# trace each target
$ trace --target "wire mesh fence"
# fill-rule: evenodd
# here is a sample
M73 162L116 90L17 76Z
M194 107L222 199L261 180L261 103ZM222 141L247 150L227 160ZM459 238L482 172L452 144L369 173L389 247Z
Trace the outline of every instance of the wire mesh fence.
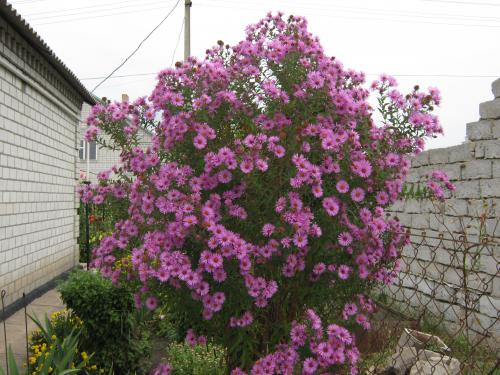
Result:
M442 231L408 229L409 243L403 248L400 261L401 269L395 283L389 286L377 286L372 293L378 305L378 310L373 320L373 329L358 339L364 359L361 374L409 374L413 375L430 374L442 375L469 374L500 374L499 350L500 346L500 274L499 270L500 242L496 236L499 218L489 219L488 213L474 217L454 216L453 220L438 210L433 216Z

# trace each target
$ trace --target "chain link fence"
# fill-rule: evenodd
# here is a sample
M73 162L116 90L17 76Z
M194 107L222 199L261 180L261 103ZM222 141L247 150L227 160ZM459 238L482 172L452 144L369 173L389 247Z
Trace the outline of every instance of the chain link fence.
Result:
M409 244L402 249L401 270L395 283L390 286L377 286L372 293L379 308L372 322L372 330L361 335L358 340L363 357L361 373L369 375L383 374L440 375L472 374L483 375L500 375L500 273L499 269L500 251L500 239L496 236L499 220L486 213L473 217L456 216L452 219L437 208L433 219L442 231L408 229Z

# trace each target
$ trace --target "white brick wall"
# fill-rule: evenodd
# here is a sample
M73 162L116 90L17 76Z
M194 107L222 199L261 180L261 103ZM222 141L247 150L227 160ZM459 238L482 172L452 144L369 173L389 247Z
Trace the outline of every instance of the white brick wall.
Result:
M21 297L23 292L28 293L74 266L77 253L76 239L75 172L76 151L75 147L76 133L80 109L62 97L56 97L53 90L46 90L36 82L0 55L0 288L7 291L7 305Z
M485 216L486 231L493 241L500 244L500 99L481 104L481 117L479 121L467 124L467 142L453 147L426 151L413 160L408 183L415 183L424 180L427 173L435 169L445 170L456 186L456 191L445 200L443 215L428 201L416 201L412 199L398 202L392 207L393 214L417 236L412 236L412 244L403 250L403 265L399 284L387 289L392 297L421 311L424 307L421 301L429 302L428 308L445 319L444 325L452 329L461 323L465 312L463 288L464 274L462 267L465 262L470 271L467 280L468 287L472 295L471 315L474 319L469 322L473 332L482 333L488 328L494 340L500 340L500 323L498 319L500 304L500 245L476 246L477 258L469 254L464 257L463 247L458 242L463 225L469 236L469 242L479 242L477 231L480 216L485 212L485 204L489 209ZM493 84L493 91L498 90L500 79ZM419 236L424 230L427 237L424 242ZM457 241L450 241L450 232L454 232L453 237Z

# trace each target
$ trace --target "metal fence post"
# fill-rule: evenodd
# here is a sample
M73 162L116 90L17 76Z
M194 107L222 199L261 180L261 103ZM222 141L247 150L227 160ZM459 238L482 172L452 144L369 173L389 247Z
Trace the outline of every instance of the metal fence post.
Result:
M89 223L89 213L90 205L88 201L85 204L85 227L86 235L85 242L86 252L86 256L87 270L89 270L90 260L90 244ZM87 185L90 185L90 181L84 181L83 183Z
M25 292L23 292L23 302L24 306L25 324L25 328L26 348L26 361L27 367L29 364L29 349L28 330L28 322L27 305Z
M0 294L1 301L2 307L2 316L4 332L4 339L5 351L6 369L7 375L9 375L8 351L7 346L7 338L6 325L5 310L4 299L7 293L6 290L2 290Z

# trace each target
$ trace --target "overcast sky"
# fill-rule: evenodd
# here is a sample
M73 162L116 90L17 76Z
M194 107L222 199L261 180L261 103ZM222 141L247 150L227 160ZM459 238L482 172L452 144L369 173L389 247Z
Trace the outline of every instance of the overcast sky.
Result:
M204 51L220 40L233 45L243 38L245 25L256 22L270 10L306 16L308 20L310 31L318 35L327 54L335 56L348 68L365 71L371 80L381 73L395 75L402 89L407 90L417 83L423 87L436 86L442 91L443 100L439 113L446 135L428 143L429 148L443 147L461 143L465 139L465 124L478 120L478 106L480 102L492 99L491 82L500 76L500 0L240 0L192 0L191 17L192 56L203 57ZM125 59L174 6L177 0L12 0L13 5L71 70L72 70L91 91L100 80L90 78L106 76ZM177 7L159 29L145 42L141 48L115 75L137 75L109 79L96 90L95 94L118 100L123 92L132 98L149 94L154 86L155 73L183 56L183 37L181 33L184 11L184 0L179 0Z

